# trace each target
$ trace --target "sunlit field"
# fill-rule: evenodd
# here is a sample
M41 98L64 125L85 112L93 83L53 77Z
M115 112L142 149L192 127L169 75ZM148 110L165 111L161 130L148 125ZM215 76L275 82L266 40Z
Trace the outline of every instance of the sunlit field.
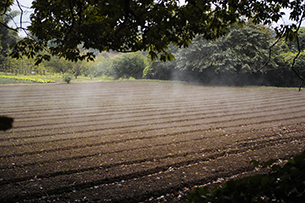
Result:
M243 88L223 87L207 87L177 82L145 81L114 81L108 82L82 83L28 84L0 85L0 114L15 118L13 128L0 134L0 202L148 202L183 202L188 192L193 188L208 184L220 184L226 180L256 173L261 171L248 163L252 160L263 162L275 157L283 161L305 150L305 108L304 103L305 91L300 92L296 89L247 87Z

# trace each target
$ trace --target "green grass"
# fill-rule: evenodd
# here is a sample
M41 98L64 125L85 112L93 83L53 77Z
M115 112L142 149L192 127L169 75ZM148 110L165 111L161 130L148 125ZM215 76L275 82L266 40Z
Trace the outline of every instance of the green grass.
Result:
M47 82L64 83L62 76L62 74L56 74L36 75L28 75L18 74L18 75L7 73L0 72L0 84L5 84L24 83L29 83L36 82L45 83ZM108 81L114 81L113 78L105 76L93 78L82 76L78 76L76 80L73 76L73 78L71 82L72 83L93 82Z
M34 77L36 78L25 76L16 76L4 75L0 75L0 78L12 80L19 81L19 80L29 82L47 83L53 83L56 81L49 79L45 79Z
M33 83L30 81L17 81L16 79L4 78L0 78L0 84L8 84L23 83Z

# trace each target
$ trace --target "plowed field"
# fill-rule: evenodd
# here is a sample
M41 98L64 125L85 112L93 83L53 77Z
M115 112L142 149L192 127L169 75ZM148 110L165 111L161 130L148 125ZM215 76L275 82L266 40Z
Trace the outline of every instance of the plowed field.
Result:
M118 82L88 83L84 84L56 84L0 86L0 115L15 117L14 128L0 134L0 202L134 202L183 201L184 196L193 186L222 181L243 174L253 173L254 168L248 162L253 159L263 162L272 158L287 159L305 149L305 91L299 92L295 89L261 88L252 87L244 88L216 87L204 87L175 82L143 81L122 81Z

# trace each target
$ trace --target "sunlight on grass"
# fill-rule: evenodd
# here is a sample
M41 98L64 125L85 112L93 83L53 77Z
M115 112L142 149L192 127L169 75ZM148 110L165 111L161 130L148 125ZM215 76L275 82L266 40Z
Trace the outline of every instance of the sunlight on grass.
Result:
M48 83L63 83L62 74L58 74L34 75L25 75L21 74L15 75L16 74L6 73L0 72L0 84L4 84L21 83L29 83L33 82ZM83 76L77 76L76 80L74 76L71 83L91 82L111 81L115 80L112 77L104 76L92 78Z
M0 78L8 79L19 80L32 82L47 83L53 83L56 81L49 79L45 79L34 77L36 78L24 76L12 76L4 75L0 75Z

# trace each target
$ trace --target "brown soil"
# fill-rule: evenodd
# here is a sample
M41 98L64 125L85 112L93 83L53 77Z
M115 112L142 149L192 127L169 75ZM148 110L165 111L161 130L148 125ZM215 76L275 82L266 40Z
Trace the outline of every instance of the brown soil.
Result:
M305 92L294 89L266 88L254 88L204 87L175 82L141 81L121 81L84 84L53 84L1 86L0 91L0 114L16 118L13 129L0 133L0 202L147 202L183 202L190 189L199 185L210 184L218 184L230 178L256 173L255 168L248 163L253 159L263 162L275 157L283 161L305 150L305 108L304 104Z

